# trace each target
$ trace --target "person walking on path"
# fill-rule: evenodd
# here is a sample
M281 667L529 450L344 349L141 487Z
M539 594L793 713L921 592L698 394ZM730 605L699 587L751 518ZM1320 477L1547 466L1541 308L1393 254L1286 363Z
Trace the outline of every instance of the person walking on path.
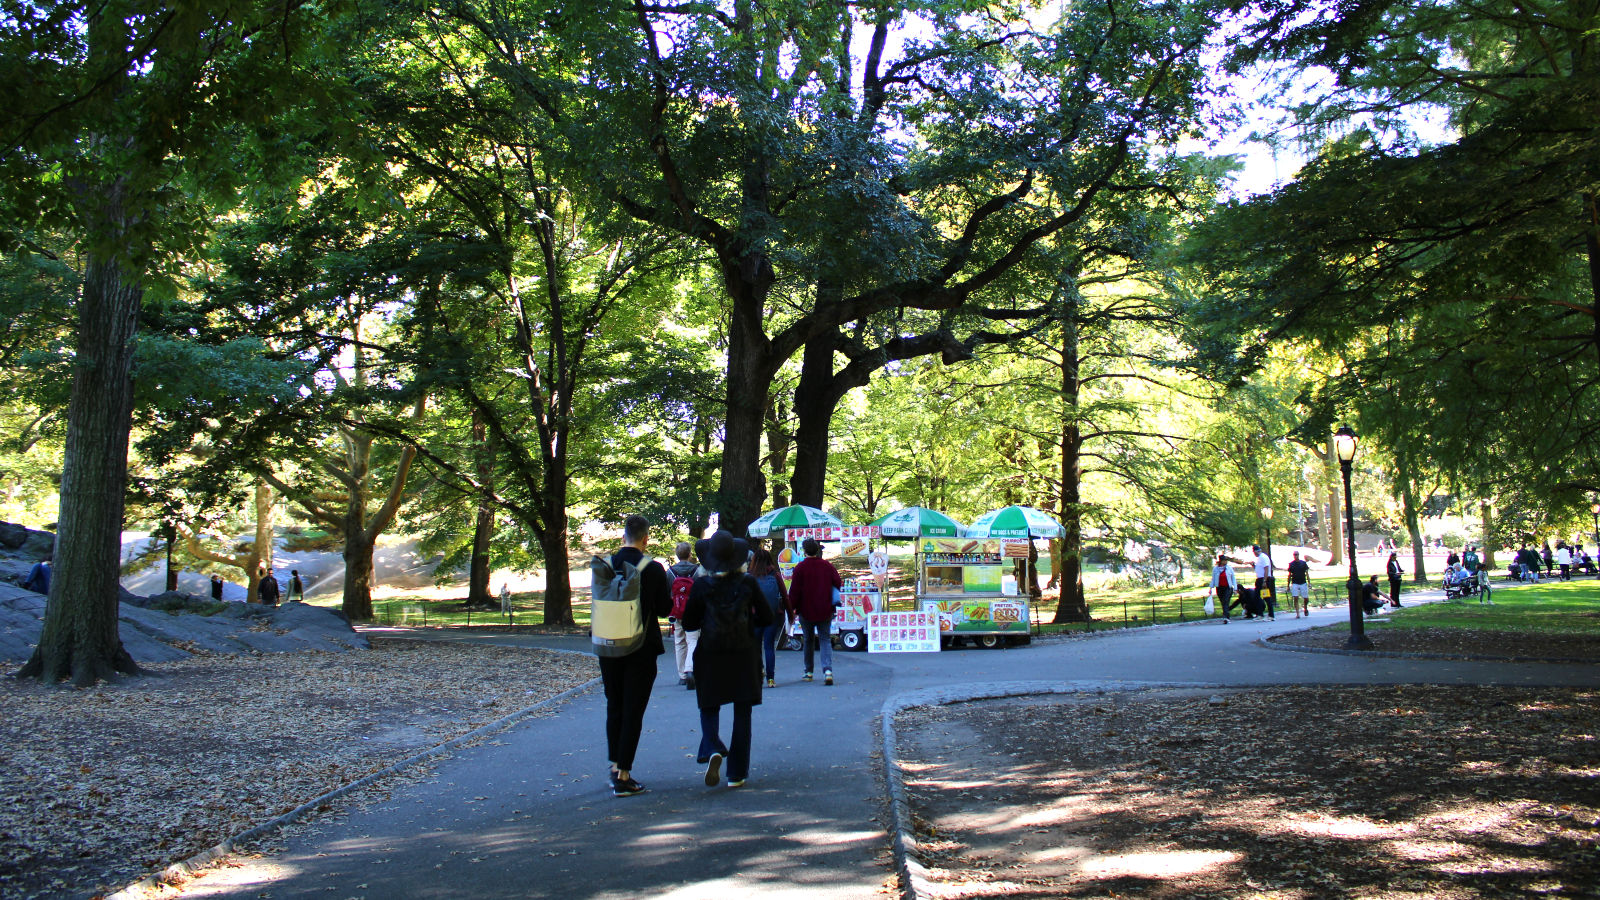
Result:
M685 685L688 690L694 690L693 657L698 634L683 627L682 616L696 571L699 567L692 558L692 548L688 542L680 541L675 548L676 561L668 570L671 580L672 601L669 619L672 631L676 669L679 683Z
M1224 623L1228 623L1231 610L1233 606L1233 597L1238 588L1237 577L1227 562L1225 555L1218 555L1213 571L1209 590L1216 595Z
M1570 548L1563 542L1559 542L1555 554L1555 559L1560 571L1559 577L1561 581L1571 581L1570 575L1573 563L1573 557Z
M706 763L705 783L709 788L721 782L720 767L726 758L728 787L743 787L749 773L753 707L761 703L761 656L756 634L771 623L773 615L756 578L744 572L749 553L748 544L725 530L697 543L696 550L706 574L696 580L683 618L691 630L702 631L695 651L696 695L702 734L698 757ZM720 707L730 703L734 707L731 739L725 744L719 736Z
M1292 559L1287 568L1291 606L1295 610L1297 619L1302 613L1309 618L1309 563L1301 557L1299 551L1294 551Z
M1396 552L1391 552L1387 561L1386 568L1390 589L1390 602L1393 607L1401 607L1399 600L1402 577L1402 569Z
M802 545L805 556L796 566L791 577L790 592L791 603L801 622L804 645L804 668L803 681L812 681L814 654L819 646L825 685L833 685L831 625L834 618L833 591L842 588L842 579L833 565L821 558L822 544L814 538L806 538Z
M47 555L32 566L28 575L21 585L24 589L38 593L48 595L53 574L52 565L52 555Z
M272 569L267 568L258 585L258 598L261 604L272 606L276 606L281 596L281 589Z
M598 658L606 703L606 736L612 788L615 796L624 797L642 793L647 788L632 778L632 769L642 730L643 720L658 670L657 658L666 651L657 619L669 614L671 601L668 576L658 561L653 560L640 571L639 600L644 629L644 642L636 651L624 656ZM633 514L625 519L622 547L609 558L612 568L621 576L624 565L640 566L648 545L650 522L644 516Z
M215 601L221 601L224 599L223 595L224 581L221 576L217 574L213 574L210 578L211 597Z
M1541 557L1544 567L1546 577L1551 577L1553 573L1554 563L1554 555L1548 541L1545 541L1542 548Z
M288 598L289 602L298 602L303 603L305 599L304 586L300 575L297 569L292 569L289 581Z
M770 551L764 548L758 548L753 551L748 573L755 578L772 613L772 621L761 631L761 643L767 688L776 688L775 669L777 640L787 624L787 610L790 604L788 592Z
M1273 579L1274 568L1270 557L1258 545L1251 545L1255 556L1254 560L1255 586L1259 596L1263 598L1267 614L1270 620L1275 620L1276 601L1274 585L1269 584L1269 579Z

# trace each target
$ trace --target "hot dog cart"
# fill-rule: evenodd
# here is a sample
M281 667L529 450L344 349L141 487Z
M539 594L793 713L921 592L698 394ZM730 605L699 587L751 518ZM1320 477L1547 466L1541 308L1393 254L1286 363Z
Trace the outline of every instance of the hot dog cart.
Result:
M947 647L970 641L980 647L995 648L1008 643L1024 644L1029 642L1032 611L1026 598L1017 594L1015 583L1007 574L1011 568L999 541L957 540L924 537L917 542L917 609L937 613L940 626L941 644Z

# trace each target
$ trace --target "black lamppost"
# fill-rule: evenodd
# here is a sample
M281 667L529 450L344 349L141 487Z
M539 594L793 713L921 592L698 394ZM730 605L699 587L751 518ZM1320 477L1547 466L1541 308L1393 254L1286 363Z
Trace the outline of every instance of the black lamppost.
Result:
M1357 436L1348 426L1341 426L1334 436L1336 453L1339 459L1344 484L1347 543L1350 565L1350 572L1347 585L1350 621L1350 635L1345 649L1360 650L1370 650L1374 647L1364 633L1364 613L1360 599L1361 583L1357 567L1356 544L1353 521L1353 509L1351 497L1351 472L1357 444Z

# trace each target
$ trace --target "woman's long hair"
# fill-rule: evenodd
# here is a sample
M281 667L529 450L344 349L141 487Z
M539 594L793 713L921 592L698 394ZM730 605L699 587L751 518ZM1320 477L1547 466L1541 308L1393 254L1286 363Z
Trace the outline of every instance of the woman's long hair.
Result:
M764 548L759 548L754 551L749 565L748 574L758 578L764 575L776 573L777 567L770 551Z

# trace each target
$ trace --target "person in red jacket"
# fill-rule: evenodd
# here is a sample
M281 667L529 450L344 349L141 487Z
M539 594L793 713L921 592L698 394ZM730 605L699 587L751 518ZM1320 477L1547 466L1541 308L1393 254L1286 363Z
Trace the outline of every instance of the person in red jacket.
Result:
M822 544L814 538L808 538L801 544L805 557L794 569L789 588L789 601L801 623L804 642L804 681L812 681L814 652L819 645L825 685L833 685L831 627L834 616L833 591L842 587L841 577L833 565L821 558Z

